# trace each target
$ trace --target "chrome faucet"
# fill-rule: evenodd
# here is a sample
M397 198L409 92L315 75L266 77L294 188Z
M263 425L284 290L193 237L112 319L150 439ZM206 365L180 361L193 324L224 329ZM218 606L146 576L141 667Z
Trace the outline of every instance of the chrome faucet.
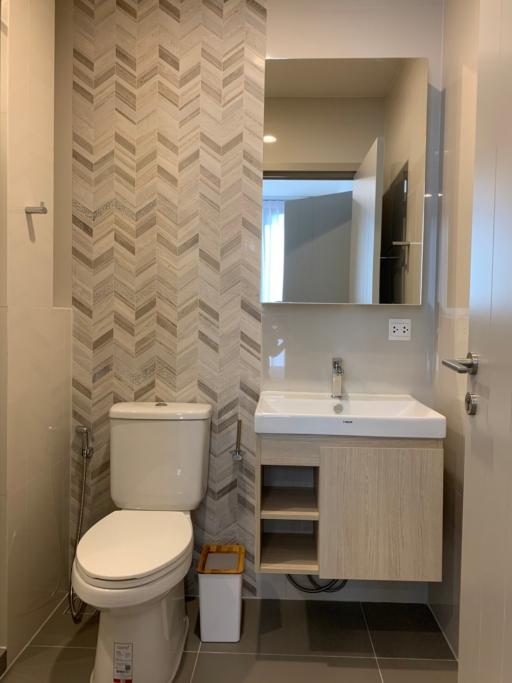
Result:
M344 373L343 364L342 358L337 357L332 359L332 392L331 394L332 398L342 398L342 377Z

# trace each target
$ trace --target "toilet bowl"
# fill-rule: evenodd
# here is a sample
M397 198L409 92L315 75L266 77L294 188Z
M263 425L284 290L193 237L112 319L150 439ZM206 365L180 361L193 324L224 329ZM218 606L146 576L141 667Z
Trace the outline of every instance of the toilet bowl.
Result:
M73 569L73 584L78 595L90 605L101 611L101 616L94 670L90 683L111 683L115 681L143 681L147 683L170 683L178 669L188 628L184 605L183 580L192 562L193 534L190 515L184 512L123 510L112 513L100 521L85 534L78 547Z
M122 403L114 405L110 411L111 429L111 495L120 509L106 516L89 529L79 542L72 570L72 584L77 596L100 612L98 636L94 668L90 679L91 683L171 683L179 667L188 630L184 596L184 579L192 563L193 533L190 511L197 507L206 490L211 407L203 404L170 404Z

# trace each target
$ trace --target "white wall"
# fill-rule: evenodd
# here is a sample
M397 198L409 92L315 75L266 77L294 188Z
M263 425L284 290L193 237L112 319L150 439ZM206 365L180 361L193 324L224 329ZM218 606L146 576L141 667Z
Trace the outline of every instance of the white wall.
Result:
M72 269L71 219L72 213L72 103L73 69L71 56L73 52L73 3L68 0L55 0L56 17L55 66L55 94L54 197L54 306L71 307Z
M385 125L386 154L384 172L384 188L385 192L407 161L409 165L409 184L413 183L413 189L421 187L421 207L422 209L425 180L425 166L424 161L427 118L427 99L428 63L424 60L405 60L395 82L386 100Z
M442 26L443 0L319 0L272 0L268 3L267 58L334 58L425 57L429 59L431 84L440 89L442 81Z
M276 143L264 145L264 170L342 170L353 171L357 169L374 140L384 132L384 104L382 98L267 98L265 102L265 132L274 134L277 138Z
M344 357L346 366L345 386L348 391L377 391L408 392L428 403L432 402L432 367L434 348L435 263L434 256L437 214L437 197L433 196L426 208L426 244L423 305L419 307L313 306L265 305L263 315L263 388L329 391L331 358L337 355ZM429 59L430 101L430 135L428 188L437 196L439 102L442 50L442 0L390 0L383 4L371 0L272 0L268 8L268 56L275 58L402 57L423 57ZM416 585L401 593L398 586L379 586L374 592L371 584L354 587L355 593L347 592L344 597L367 595L369 599L426 599L426 586ZM412 342L388 342L388 317L407 317L412 319ZM285 351L286 362L281 369L276 363L277 347ZM272 595L273 589L262 579L263 590Z
M430 322L426 316L417 316L414 322L413 340L409 343L387 341L390 310L396 311L396 307L380 306L371 307L359 306L343 307L336 305L290 305L266 304L263 308L264 348L264 390L282 390L331 391L331 357L340 356L345 360L344 388L347 392L413 393L420 400L432 403L431 382L434 359L430 341L432 334ZM406 308L398 311L410 315L412 309Z
M438 302L436 368L434 379L434 406L447 416L448 433L445 443L445 506L443 583L431 585L430 601L438 619L455 651L458 647L460 564L464 476L465 424L464 398L466 389L466 377L456 375L440 365L442 358L464 357L468 350L468 314L471 234L476 114L477 67L479 28L479 0L446 0L444 31L444 61L443 70L445 106L444 124L442 210L440 230L438 266Z
M404 165L408 163L407 222L406 238L410 243L408 258L408 268L405 273L405 300L409 303L419 303L418 293L421 285L423 242L423 223L425 184L425 143L427 128L427 90L428 64L423 60L413 60L405 62L386 103L385 136L384 192L386 191Z
M352 201L352 226L350 264L350 295L347 301L354 303L379 303L380 269L383 182L384 148L384 139L379 137L374 142L362 162L354 178Z
M407 161L408 167L407 198L407 226L406 239L411 243L408 252L408 267L405 272L404 287L404 300L410 303L419 303L419 293L421 285L423 244L423 212L425 188L425 141L427 130L427 90L425 86L428 72L428 64L423 60L413 60L405 63L386 103L386 147L384 173L384 186L386 191Z
M3 592L1 603L3 626L1 631L11 662L67 591L67 528L70 422L71 310L54 306L54 7L53 0L2 0L1 154L0 194L2 198L0 272L5 273L0 288L0 354L0 424L0 495L3 513L0 517L5 544L2 554ZM46 202L48 214L26 219L24 206Z

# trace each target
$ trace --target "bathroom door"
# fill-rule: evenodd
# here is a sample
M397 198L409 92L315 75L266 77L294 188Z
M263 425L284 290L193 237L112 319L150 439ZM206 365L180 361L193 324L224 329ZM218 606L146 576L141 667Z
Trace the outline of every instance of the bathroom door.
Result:
M470 311L470 351L481 355L477 376L468 376L468 391L480 396L477 413L467 418L468 443L465 461L461 596L461 615L459 683L503 683L512 681L512 75L512 0L487 0L481 4L474 203L473 218Z

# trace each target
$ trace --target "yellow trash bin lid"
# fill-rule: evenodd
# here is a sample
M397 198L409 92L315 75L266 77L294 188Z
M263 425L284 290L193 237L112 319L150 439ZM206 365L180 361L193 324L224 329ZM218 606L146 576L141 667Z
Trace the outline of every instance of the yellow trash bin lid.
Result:
M198 573L203 574L240 574L244 572L245 556L245 547L241 545L226 545L207 544L203 545L197 569Z

